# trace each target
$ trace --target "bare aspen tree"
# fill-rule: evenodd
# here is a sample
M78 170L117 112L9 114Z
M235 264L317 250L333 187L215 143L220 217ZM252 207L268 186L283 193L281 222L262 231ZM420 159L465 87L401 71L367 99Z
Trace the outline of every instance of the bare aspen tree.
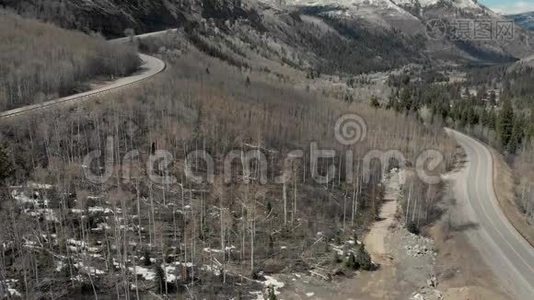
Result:
M223 277L223 283L226 283L226 264L225 253L226 249L225 240L225 229L226 231L224 224L224 214L225 210L223 206L223 197L222 190L219 199L220 220L220 237L221 249L221 253L223 253L223 260L222 265L223 271L222 269Z
M346 214L347 198L347 194L345 191L345 194L343 196L343 224L342 229L344 233L346 229Z
M283 183L282 195L283 199L283 209L284 221L284 225L287 226L287 178L284 178Z
M92 270L87 260L86 261L87 255L86 251L87 247L87 242L86 238L84 221L83 216L80 216L81 232L82 237L81 240L80 247L82 258L82 265L80 265L80 269L86 268L87 273L92 289L95 299L98 300L98 296L94 282L92 278L91 270Z
M250 229L251 227L250 234L251 234L250 241L250 262L251 272L254 272L254 251L255 231L255 225L256 227L255 220L255 214L256 212L255 203L253 203L252 211L251 222Z
M407 223L409 221L410 203L412 195L412 191L413 185L411 182L410 184L407 198L406 211L406 215L405 217Z
M297 189L298 191L297 182L298 178L297 173L297 167L295 167L293 174L293 207L292 222L293 225L295 221L297 213L297 194L298 196Z

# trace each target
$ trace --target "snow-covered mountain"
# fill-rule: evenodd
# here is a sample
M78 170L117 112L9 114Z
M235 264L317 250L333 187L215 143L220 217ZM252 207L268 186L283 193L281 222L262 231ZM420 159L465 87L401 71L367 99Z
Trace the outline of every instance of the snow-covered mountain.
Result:
M387 30L399 31L408 35L427 35L429 23L437 19L448 25L447 30L454 30L455 23L459 20L470 20L473 32L477 20L490 20L493 27L505 19L481 4L476 0L259 0L279 8L297 9L306 14L311 14L318 17L362 23L375 28L381 27ZM432 38L428 41L426 50L432 51L436 50L441 53L446 52L453 56L462 56L470 59L487 58L496 56L521 58L530 54L534 51L529 43L529 34L518 28L514 29L514 38L509 40L493 38L484 40L469 39L465 40L455 40L449 36L444 35L442 39L437 40Z
M534 12L529 12L525 13L513 15L510 15L506 16L507 19L512 20L518 25L527 30L529 30L534 31Z
M336 18L355 19L361 20L373 25L377 25L389 28L395 28L410 34L414 34L423 33L423 23L429 19L440 18L469 17L480 17L499 18L499 16L484 6L479 4L476 0L257 0L279 8L297 8L304 9L305 12L313 12L314 14Z
M456 8L461 9L474 10L478 10L485 9L475 0L390 0L398 5L404 6L408 5L413 6L418 6L424 8L432 7L439 5L450 5Z
M449 14L478 16L485 15L493 17L499 17L494 13L476 1L478 0L259 0L280 7L288 6L295 7L320 8L318 7L328 8L328 14L349 17L357 17L371 21L376 21L376 16L380 15L385 19L392 19L405 18L409 20L416 18L420 19L424 16L426 11L437 10L445 11Z
M371 8L397 11L401 13L407 13L404 8L420 8L425 9L433 7L448 6L458 9L481 12L487 10L484 6L480 5L476 0L259 0L261 1L277 5L300 6L321 6L338 7L353 12L365 8Z
M444 4L450 4L461 9L480 9L481 7L476 0L264 0L267 1L284 5L303 5L308 6L313 5L318 6L331 5L335 4L343 6L372 6L386 8L393 8L404 5L419 6L424 8L437 5L441 2Z
M439 19L449 26L457 19L468 20L490 20L494 23L505 19L473 0L138 0L134 1L114 0L68 1L60 0L3 0L3 5L20 13L56 23L64 27L79 29L88 32L99 31L108 36L121 35L126 28L132 28L138 33L176 27L184 30L189 38L199 47L228 60L237 65L242 65L244 48L248 48L269 61L276 61L303 69L314 69L321 72L338 73L356 73L390 69L411 63L428 64L434 63L497 62L508 62L531 55L534 51L529 42L529 36L522 28L515 31L514 39L455 40L448 34L436 37L429 34L428 29L431 20Z

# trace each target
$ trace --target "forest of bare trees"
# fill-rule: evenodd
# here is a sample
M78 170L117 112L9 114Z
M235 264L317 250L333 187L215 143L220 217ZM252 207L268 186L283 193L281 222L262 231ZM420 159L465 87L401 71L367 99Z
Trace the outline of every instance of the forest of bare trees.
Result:
M110 294L134 299L148 293L241 297L262 289L261 282L280 272L312 270L325 278L338 266L362 267L363 245L358 246L358 237L376 217L383 194L381 166L373 163L369 182L363 179L362 159L369 150L400 150L408 160L407 168L413 168L416 156L426 149L437 149L446 154L446 160L436 172L445 171L454 147L440 128L424 127L412 116L322 97L315 93L296 89L283 79L268 77L254 70L246 72L198 52L194 48L180 49L181 56L169 46L161 54L169 64L166 72L146 85L100 99L84 106L52 110L11 121L3 121L1 138L15 171L8 178L12 200L3 199L1 213L3 246L0 261L0 277L14 279L12 285L28 298ZM413 175L408 179L406 195L407 219L420 226L426 224L434 213L437 187L427 185ZM357 113L367 121L368 131L366 140L349 147L341 145L335 140L334 129L338 117L349 112ZM268 160L267 184L260 181L258 164L253 160L249 172L244 170L238 159L233 162L232 181L225 182L221 172L225 156L232 150L260 153ZM330 165L338 167L327 183L317 183L310 178L310 142L315 142L322 148L337 150L338 156L317 162L318 173L326 174ZM187 160L187 153L204 150L214 158L216 170L213 184L190 182L183 167L192 164L195 174L206 174L204 160ZM84 169L91 168L101 174L107 171L83 163L84 157L95 150L101 150L100 165L112 160L111 178L100 185L89 182L84 175ZM176 178L175 182L156 183L147 176L149 158L163 149L172 155L169 165L157 163L153 170L159 178ZM289 165L288 179L282 185L274 180L287 166L284 159L292 150L303 150L304 158ZM354 180L348 181L345 170L348 162L352 164ZM347 162L343 152L353 150L355 160Z
M94 79L107 80L132 73L139 67L140 62L135 49L124 46L107 44L101 36L90 36L77 32L69 31L36 21L22 18L5 10L0 10L0 76L0 111L35 103L71 94L88 88L89 81Z

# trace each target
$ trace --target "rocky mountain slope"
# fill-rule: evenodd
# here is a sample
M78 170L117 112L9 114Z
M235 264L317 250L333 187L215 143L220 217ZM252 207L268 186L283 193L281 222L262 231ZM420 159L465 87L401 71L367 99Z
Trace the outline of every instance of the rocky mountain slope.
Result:
M476 61L505 61L526 56L532 52L532 47L528 42L529 34L520 28L514 28L513 34L506 36L500 35L497 27L506 25L506 19L498 15L475 0L344 0L340 1L328 0L289 0L284 2L283 6L298 7L307 12L312 12L318 15L347 20L354 20L389 29L397 29L407 34L414 35L423 35L426 39L426 48L434 58L452 57ZM429 35L429 30L435 29L436 21L443 27L439 35ZM479 29L482 23L490 24L491 28L486 33ZM279 3L279 0L261 0L263 1Z
M187 9L185 1L165 1L161 0L149 1L95 0L51 0L47 1L25 0L0 0L0 6L11 9L24 16L35 17L45 21L49 21L58 24L63 27L79 29L86 32L91 31L101 32L108 37L115 37L122 36L125 28L132 28L139 32L148 32L173 27L184 19L182 11ZM195 1L187 1L192 3Z
M145 0L131 1L107 0L75 1L55 0L44 1L28 0L0 0L0 4L21 13L57 23L64 27L101 32L107 36L121 36L126 28L133 28L137 33L176 27L184 29L197 45L217 56L231 59L235 64L245 59L248 50L260 53L262 57L299 68L329 73L358 73L391 69L412 63L424 64L489 63L509 62L525 57L534 52L533 47L529 43L529 33L516 27L513 36L478 39L472 35L478 20L488 20L494 34L498 22L506 20L472 0L232 0ZM470 20L470 36L459 38L459 20Z

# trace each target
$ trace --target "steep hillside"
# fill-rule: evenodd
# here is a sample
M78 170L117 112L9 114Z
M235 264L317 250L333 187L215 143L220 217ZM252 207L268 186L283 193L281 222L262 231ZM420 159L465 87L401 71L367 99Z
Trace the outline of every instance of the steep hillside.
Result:
M506 62L527 56L533 52L533 48L528 42L528 34L520 28L515 28L513 36L506 37L496 36L496 25L505 19L473 0L345 0L341 1L327 0L314 1L302 0L291 0L285 2L285 6L304 8L306 12L326 17L349 20L357 20L378 27L398 29L403 33L413 35L421 34L427 38L425 50L435 59L446 59L488 62ZM474 33L477 22L488 21L494 26L491 31L494 36L482 38L475 38ZM470 33L469 37L458 38L458 21L469 20ZM446 29L437 36L428 34L429 26L433 26L436 19ZM269 2L278 2L271 0L262 0Z
M24 16L34 17L55 23L62 27L81 30L87 32L93 31L100 32L109 37L121 37L126 28L132 28L139 32L146 32L159 30L175 26L185 18L179 10L195 10L193 6L186 6L185 2L176 0L168 1L163 0L139 1L107 0L50 0L46 1L26 0L1 0L0 4Z
M133 48L117 45L110 45L100 37L93 37L77 32L68 31L49 24L44 24L34 20L28 20L4 11L0 9L0 111L6 110L24 105L36 103L60 96L65 96L84 89L87 82L98 77L107 78L127 75L136 70L140 62L136 52Z
M261 52L263 58L293 65L298 68L330 73L358 73L390 69L409 64L476 62L488 63L510 62L534 52L525 33L519 29L513 39L458 40L450 33L436 37L428 34L428 22L438 18L451 29L456 19L479 18L489 19L495 22L503 20L499 16L472 0L345 0L341 1L327 0L310 1L306 0L248 0L244 1L218 0L165 0L123 2L118 0L68 1L4 0L0 2L22 14L52 21L62 26L87 31L99 31L108 36L122 35L126 28L133 28L137 33L175 27L185 28L195 43L211 53L224 52L226 46L233 48L234 52L244 52L248 49ZM237 61L243 60L242 53L238 53Z

